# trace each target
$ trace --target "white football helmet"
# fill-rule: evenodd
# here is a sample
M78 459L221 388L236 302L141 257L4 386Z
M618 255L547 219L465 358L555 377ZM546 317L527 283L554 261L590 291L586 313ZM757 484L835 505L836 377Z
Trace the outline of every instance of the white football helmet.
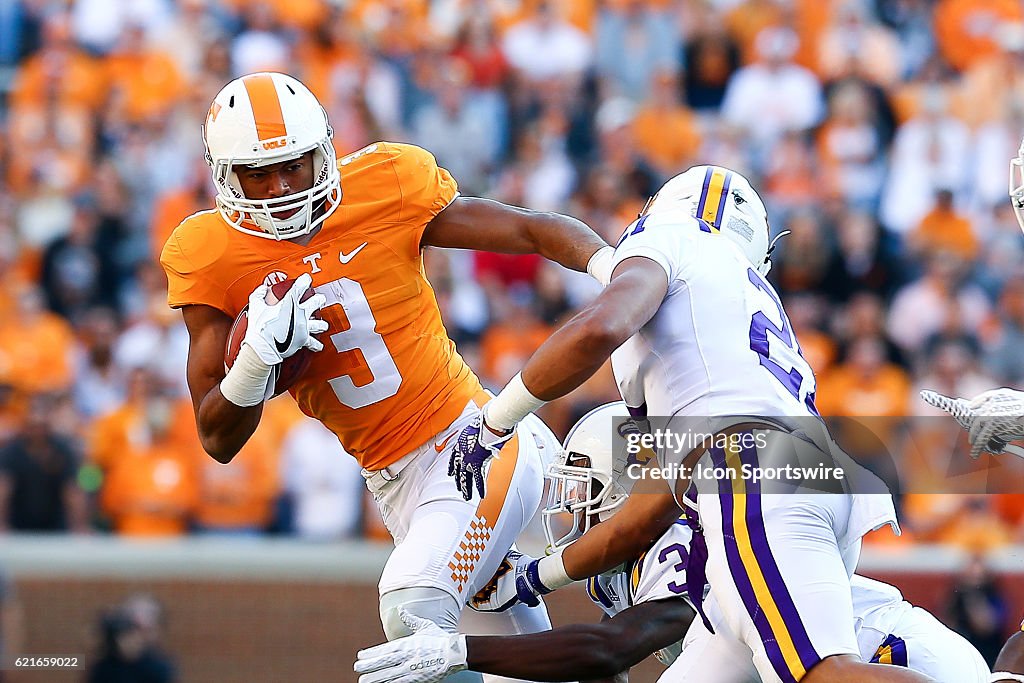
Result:
M1019 225L1022 231L1024 231L1024 140L1022 140L1017 156L1010 160L1009 193L1012 206Z
M628 465L638 460L631 460L624 447L625 442L614 437L628 421L629 414L624 403L620 401L602 405L590 411L573 426L565 440L562 452L548 468L548 494L542 517L549 553L570 544L590 529L594 515L602 522L611 517L626 500L635 482L626 473ZM566 530L566 512L572 515L571 527ZM614 453L616 444L623 446Z
M723 234L736 244L761 275L767 275L771 267L770 254L781 234L771 241L766 207L747 179L737 172L718 166L695 166L668 180L650 200L642 213L651 214L668 211L683 211L701 220L714 232Z
M210 108L203 130L207 161L211 168L217 192L216 203L223 218L233 227L248 234L279 240L291 239L308 233L324 221L339 206L341 197L340 176L332 143L333 131L328 122L326 112L314 95L298 80L281 73L262 72L250 74L230 82L216 96ZM259 167L296 158L313 150L314 183L311 189L271 199L251 199L244 196L234 169L237 165ZM297 209L294 215L282 219L274 215Z

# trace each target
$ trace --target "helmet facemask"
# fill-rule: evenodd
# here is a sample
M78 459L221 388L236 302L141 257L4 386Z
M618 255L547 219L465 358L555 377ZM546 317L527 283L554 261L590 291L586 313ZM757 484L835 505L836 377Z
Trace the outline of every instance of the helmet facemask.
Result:
M542 511L542 519L549 553L569 545L586 533L593 525L611 517L625 501L629 494L618 484L613 482L607 475L591 468L589 456L571 452L565 458L565 462L555 462L547 469L548 485L547 501ZM566 515L572 515L570 525Z
M303 150L297 154L293 152L284 158L263 159L256 161L244 159L222 159L212 164L213 177L217 190L216 204L223 218L233 227L248 234L280 240L292 239L309 233L325 221L340 204L341 197L340 178L334 150L329 138L314 146L312 162L316 176L310 189L275 198L261 199L248 199L243 193L235 167L240 166L260 167L297 159L310 150ZM277 218L273 214L286 212L298 208L295 214L287 218Z

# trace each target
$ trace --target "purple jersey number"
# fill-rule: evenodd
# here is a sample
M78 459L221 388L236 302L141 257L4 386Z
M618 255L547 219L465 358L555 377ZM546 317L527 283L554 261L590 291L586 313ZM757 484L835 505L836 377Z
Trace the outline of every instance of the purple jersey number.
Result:
M773 323L764 312L760 311L754 314L751 320L749 335L751 350L758 354L760 365L769 371L787 390L797 401L801 400L800 393L805 380L813 378L813 372L804 359L781 303L775 293L753 269L748 268L748 279L753 286L768 295L775 305L782 323L781 328ZM771 358L769 338L769 334L784 344L789 353L782 354L792 368L788 370ZM803 401L812 414L818 415L814 402L814 390L805 395Z
M679 560L672 568L676 573L680 573L686 570L688 562L688 552L686 547L677 543L665 547L659 554L658 559L660 563L664 563L669 560L670 555L674 553L678 556ZM670 581L667 586L670 591L675 594L686 594L685 579L683 585L680 585L674 581Z

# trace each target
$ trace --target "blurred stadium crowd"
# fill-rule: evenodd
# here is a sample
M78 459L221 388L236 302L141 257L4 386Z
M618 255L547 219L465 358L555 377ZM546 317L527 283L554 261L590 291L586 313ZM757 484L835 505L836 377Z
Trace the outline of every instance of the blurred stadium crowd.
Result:
M188 339L178 313L166 307L164 276L155 260L168 234L184 216L212 206L212 189L199 128L214 94L231 78L256 70L286 71L305 81L328 108L339 156L379 139L410 141L428 148L470 194L577 215L612 243L663 181L694 163L724 164L748 174L769 204L774 230L789 229L773 273L819 383L818 404L823 414L890 417L929 412L915 397L921 386L960 396L1024 381L1024 243L1006 197L1007 166L1024 132L1024 10L1016 0L12 0L0 8L0 529L167 535L195 532L239 534L288 533L311 539L385 535L368 505L357 467L321 425L302 419L288 397L270 402L257 435L228 468L205 456L198 444L183 376ZM429 250L424 258L450 333L488 386L499 388L558 324L596 293L590 280L534 258ZM908 495L901 501L909 537L985 550L1024 540L1023 496ZM559 435L587 408L618 397L609 372L602 372L575 394L546 408L544 416Z

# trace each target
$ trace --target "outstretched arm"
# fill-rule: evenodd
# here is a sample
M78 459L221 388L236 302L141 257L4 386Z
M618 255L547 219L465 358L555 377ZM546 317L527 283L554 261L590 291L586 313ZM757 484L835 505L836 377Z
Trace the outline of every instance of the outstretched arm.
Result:
M562 561L566 575L573 580L581 580L609 570L640 555L678 520L682 512L665 481L644 479L637 482L626 501L614 516L600 524L594 526L560 553L540 559L540 565Z
M514 636L469 636L446 633L429 621L406 614L402 616L413 631L413 635L360 651L354 670L361 674L359 683L382 683L412 679L411 674L421 683L440 681L448 674L467 669L477 672L533 681L561 681L612 677L634 665L653 653L683 638L691 620L691 611L683 599L673 598L642 603L629 608L612 618L595 625L571 625L540 633Z
M632 257L617 265L611 282L594 301L547 339L528 361L521 374L523 382L532 395L544 402L559 398L578 387L598 370L614 350L639 331L657 312L667 292L668 280L664 269L654 261L641 257Z
M612 618L594 625L569 625L545 632L511 637L487 636L467 636L468 668L473 671L529 680L544 681L608 678L628 669L657 651L683 638L692 618L692 612L684 600L674 598L643 603L625 610Z
M598 261L611 258L611 247L583 222L569 216L551 212L540 212L508 205L490 199L467 197L459 197L433 218L424 231L420 246L429 246L470 249L513 254L526 254L535 253L575 271L587 271L592 257L604 248L608 249ZM591 274L598 278L598 274L591 269Z
M592 376L619 346L636 333L655 315L668 291L668 277L664 268L652 259L639 256L625 259L616 265L609 284L596 299L551 336L531 357L520 374L516 375L484 409L481 417L461 432L449 464L449 475L454 477L458 488L465 499L470 501L474 485L482 498L484 494L483 464L501 450L514 425L548 401L564 396Z

